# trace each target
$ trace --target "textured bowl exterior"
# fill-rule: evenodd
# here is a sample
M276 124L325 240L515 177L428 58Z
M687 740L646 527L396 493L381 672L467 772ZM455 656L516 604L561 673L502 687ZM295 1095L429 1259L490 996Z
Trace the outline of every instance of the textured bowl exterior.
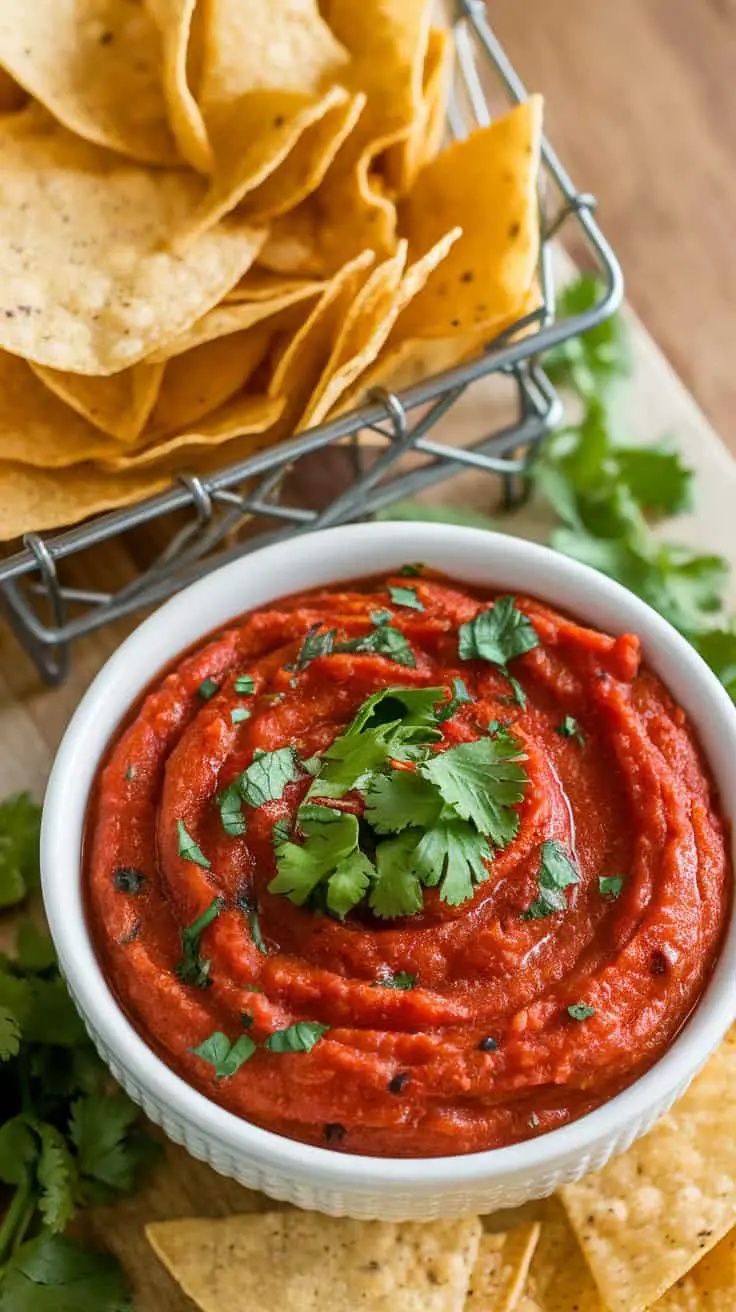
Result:
M734 916L712 980L693 1017L655 1067L623 1093L579 1121L522 1144L467 1156L424 1159L368 1158L303 1145L262 1130L230 1114L187 1085L155 1056L121 1011L97 962L86 924L81 884L81 860L85 810L98 763L120 719L157 670L190 644L239 613L290 592L381 572L417 558L466 582L537 595L611 632L636 631L643 639L645 658L660 674L694 721L718 783L724 812L734 832L736 816L731 778L736 757L736 711L710 671L682 638L638 599L585 567L532 544L486 532L431 523L363 525L312 534L258 552L221 569L167 603L123 644L93 682L66 732L47 788L42 837L43 890L50 927L70 993L103 1060L130 1096L171 1139L222 1174L273 1198L340 1217L426 1220L514 1206L545 1195L599 1167L647 1131L687 1087L736 1016L736 920Z

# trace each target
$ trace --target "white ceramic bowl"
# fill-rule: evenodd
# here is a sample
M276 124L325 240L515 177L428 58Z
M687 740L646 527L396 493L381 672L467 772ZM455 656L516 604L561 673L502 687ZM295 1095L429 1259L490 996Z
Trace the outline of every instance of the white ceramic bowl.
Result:
M233 617L287 593L386 571L417 558L458 580L536 596L610 632L634 631L642 637L644 656L692 718L719 787L724 814L736 833L736 711L717 680L687 642L652 610L621 587L574 561L513 537L433 523L384 523L339 528L304 536L245 557L217 571L168 602L126 640L93 681L67 729L49 781L43 817L42 846L43 891L50 926L67 983L98 1050L127 1092L164 1131L193 1155L249 1187L306 1208L359 1217L427 1219L511 1206L545 1194L601 1165L647 1130L684 1090L736 1016L736 914L732 919L718 965L696 1012L664 1057L631 1087L582 1119L526 1143L464 1156L422 1159L376 1158L344 1154L295 1142L251 1125L217 1106L178 1077L151 1051L120 1010L106 982L90 942L83 904L80 865L87 798L101 757L117 725L155 673L181 651Z

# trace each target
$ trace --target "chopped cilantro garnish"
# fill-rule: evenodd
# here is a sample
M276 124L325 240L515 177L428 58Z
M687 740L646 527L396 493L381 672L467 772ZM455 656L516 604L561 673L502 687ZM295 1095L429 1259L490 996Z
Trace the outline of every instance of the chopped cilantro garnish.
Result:
M236 724L244 722L250 719L252 714L251 710L246 707L235 707L231 709L230 715L231 723Z
M455 819L442 821L422 835L417 845L414 857L415 867L426 887L439 886L441 900L451 905L458 905L472 897L475 886L488 879L487 863L492 856L486 837L475 831L471 824Z
M385 623L381 623L369 634L337 644L333 649L338 652L372 653L385 656L397 664L408 667L416 667L416 659L407 639L400 631Z
M132 780L136 777L136 769L133 764L129 763L126 767L125 772L125 778L128 782Z
M414 866L417 844L422 835L420 830L409 829L396 837L380 843L376 849L376 878L370 889L369 902L371 910L381 918L394 918L414 915L421 911L423 904L422 884Z
M286 841L291 837L291 827L290 822L286 819L280 819L273 824L272 831L272 838L274 846Z
M223 898L218 896L214 898L206 910L189 926L181 929L180 936L183 952L182 960L176 965L176 973L182 981L200 988L206 988L210 982L209 978L211 961L201 957L199 951L201 935L213 922L221 912L225 904Z
M513 597L507 596L498 599L491 607L478 613L473 619L460 627L458 634L459 654L462 660L482 659L504 668L510 660L531 650L539 645L539 638L531 622L525 614L517 608Z
M436 754L418 768L423 776L435 785L444 801L462 818L472 822L480 834L488 835L496 847L505 847L517 834L520 818L513 807L522 800L528 777L519 762L526 759L518 741L508 734L500 734L494 738L484 738L465 743Z
M336 629L320 632L321 622L317 621L308 631L303 640L296 662L296 669L301 671L313 660L321 656L328 655L333 651Z
M242 811L242 799L238 783L236 780L221 795L218 802L222 825L225 833L232 837L239 837L246 833L247 826Z
M417 976L408 972L400 971L393 974L387 975L376 981L374 987L380 987L394 990L407 991L414 989L417 984Z
M391 611L384 609L379 610L370 611L370 616L371 622L378 626L390 624L394 618Z
M215 1031L199 1045L190 1049L193 1054L199 1057L213 1067L216 1080L230 1078L252 1057L256 1050L256 1045L248 1034L242 1035L232 1043L224 1033Z
M563 844L555 840L542 842L540 856L540 865L538 881L538 897L523 915L522 919L538 919L567 909L567 900L564 889L579 882L580 877Z
M586 1004L582 1003L577 1003L567 1006L567 1014L576 1021L583 1021L595 1015L595 1009L590 1007Z
M198 694L203 701L207 701L213 697L218 691L219 687L218 683L209 676L201 682L197 690Z
M268 956L268 950L261 931L257 904L244 889L238 896L237 904L247 919L249 932L255 947L264 956Z
M364 863L357 865L351 860L358 852L359 826L357 816L325 806L304 803L297 812L297 825L304 838L302 844L291 841L279 842L275 850L277 874L268 887L268 892L285 894L295 905L303 905L322 880L328 879L328 906L332 881L335 880L334 905L329 908L342 916L362 899L367 883Z
M211 863L191 836L187 831L182 820L178 819L177 823L178 839L178 855L207 870L211 869Z
M527 705L527 698L523 687L517 678L510 674L507 675L513 691L513 701L522 709L526 709Z
M420 577L423 573L425 566L422 562L408 562L403 565L399 572L402 577Z
M250 695L254 692L255 684L254 679L249 675L241 675L236 677L234 684L234 691L241 695Z
M424 828L432 826L439 818L443 803L441 797L433 784L414 771L402 770L393 770L389 774L377 773L372 776L365 790L365 818L378 834L398 833L412 825Z
M620 896L625 881L623 876L603 876L598 878L599 890L601 896L615 900Z
M395 586L389 586L388 590L392 603L396 605L420 611L424 611L425 607L417 595L416 589L411 587Z
M285 747L255 755L251 763L241 774L236 782L241 796L248 805L256 807L281 799L288 784L298 779L300 771L294 750L290 747Z
M38 886L40 875L38 851L41 807L33 801L28 793L22 792L0 802L0 909L18 905L30 891Z
M437 714L437 720L443 722L453 716L461 704L472 704L475 699L470 693L463 679L456 676L453 680L453 691L451 699L438 707Z
M273 1032L266 1041L265 1047L276 1053L295 1053L311 1051L324 1034L328 1032L329 1026L314 1022L296 1022L286 1028Z
M585 741L585 736L577 720L572 715L566 715L558 726L556 726L556 731L560 736L568 738L575 738L582 746Z

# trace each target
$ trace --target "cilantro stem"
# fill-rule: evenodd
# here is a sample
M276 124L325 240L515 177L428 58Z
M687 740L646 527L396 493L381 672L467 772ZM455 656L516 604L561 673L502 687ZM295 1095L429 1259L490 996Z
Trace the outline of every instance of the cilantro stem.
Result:
M21 1241L36 1208L36 1199L34 1173L29 1168L23 1180L17 1187L0 1228L0 1279L2 1275L2 1268Z

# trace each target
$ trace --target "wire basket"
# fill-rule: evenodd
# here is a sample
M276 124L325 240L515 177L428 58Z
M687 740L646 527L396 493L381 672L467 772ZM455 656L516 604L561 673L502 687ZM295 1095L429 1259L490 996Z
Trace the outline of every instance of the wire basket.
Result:
M240 462L199 477L183 468L165 492L53 535L26 534L22 550L0 561L0 592L12 628L48 683L62 682L69 668L71 646L77 638L160 601L223 562L290 535L370 516L381 508L468 469L494 479L508 506L522 495L525 475L539 441L560 421L561 405L538 360L547 350L601 322L617 310L624 293L620 268L594 217L595 198L577 191L547 139L542 144L540 283L542 306L489 343L475 358L396 394L379 391L356 410ZM483 0L455 0L452 17L457 59L448 108L448 131L457 138L491 121L490 99L514 103L526 98L526 90L487 22ZM511 423L460 447L432 437L432 431L473 383L492 374L503 375L515 393L515 417ZM551 239L573 223L604 289L600 301L587 312L561 319L556 316ZM112 592L74 584L89 577L84 555L118 536L156 524L159 548L135 576ZM321 477L317 505L304 489L317 452L323 470L328 456L337 470L336 479Z

